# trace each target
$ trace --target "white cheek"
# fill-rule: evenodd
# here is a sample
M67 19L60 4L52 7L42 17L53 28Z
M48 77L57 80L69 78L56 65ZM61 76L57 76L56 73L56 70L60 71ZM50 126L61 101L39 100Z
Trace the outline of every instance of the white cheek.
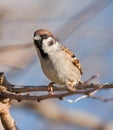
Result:
M47 45L49 44L48 43L52 40L54 39L50 37L48 39L44 39L43 42L43 43L42 47L45 53L48 53L46 52L50 51L51 47Z
M46 45L48 45L48 41L49 42L54 39L50 37L48 38L43 40L43 44Z

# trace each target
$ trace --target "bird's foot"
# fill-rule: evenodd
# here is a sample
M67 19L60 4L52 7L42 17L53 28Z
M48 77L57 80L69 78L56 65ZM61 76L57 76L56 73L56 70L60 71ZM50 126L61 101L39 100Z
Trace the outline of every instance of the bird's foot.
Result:
M48 86L48 90L49 94L54 94L54 91L53 84L56 84L54 82L50 82Z
M72 92L75 92L76 90L77 89L71 86L67 86L67 89Z
M69 82L67 85L67 89L72 92L75 92L76 90L76 89L73 84L73 82Z

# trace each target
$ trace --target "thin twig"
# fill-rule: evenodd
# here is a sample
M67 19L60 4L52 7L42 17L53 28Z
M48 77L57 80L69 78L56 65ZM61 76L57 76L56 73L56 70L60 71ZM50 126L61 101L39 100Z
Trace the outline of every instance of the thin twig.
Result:
M93 80L99 77L99 74L97 74L92 76L90 78L84 82L84 84L87 84Z
M73 100L72 99L68 99L67 102L74 103L72 102L76 102L88 97L92 97L92 95L93 95L99 91L104 85L105 84L102 85L98 88L93 91L90 92L86 94L88 95L83 95ZM93 77L93 76L92 75L92 77ZM87 81L88 81L88 80L87 79Z

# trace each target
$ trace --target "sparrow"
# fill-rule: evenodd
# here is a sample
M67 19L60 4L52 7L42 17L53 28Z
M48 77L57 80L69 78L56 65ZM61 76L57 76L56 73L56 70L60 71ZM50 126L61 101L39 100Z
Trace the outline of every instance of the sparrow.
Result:
M48 88L49 91L53 91L54 90L50 87L55 83L56 83L60 85L65 85L70 90L72 90L73 86L74 86L81 82L81 78L82 72L81 66L78 59L77 58L69 49L65 47L60 43L59 43L54 35L49 31L45 29L39 29L34 32L34 34L33 38L35 47L39 57L42 69L44 73L47 77L49 79L52 81L49 85Z

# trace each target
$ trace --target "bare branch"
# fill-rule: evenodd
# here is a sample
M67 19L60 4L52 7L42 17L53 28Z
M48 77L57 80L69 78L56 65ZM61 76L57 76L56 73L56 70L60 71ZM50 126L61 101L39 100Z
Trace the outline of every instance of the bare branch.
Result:
M92 76L90 78L84 82L84 84L88 84L90 82L94 79L98 78L99 76L99 74L97 74Z
M12 87L11 90L12 92L19 93L29 92L42 91L48 91L48 86L43 85L37 86L28 86L16 85L10 84L10 87ZM102 85L104 84L100 84L92 83L90 84L83 84L77 85L75 86L77 90L87 89L92 88L96 88L97 89ZM57 87L55 86L53 87L54 91L68 91L67 87L65 86L61 87ZM113 84L106 84L101 88L104 89L108 89L113 88Z
M0 101L0 113L1 121L3 125L3 126L5 129L6 130L17 130L17 128L14 120L10 114L9 109L9 105L5 104L7 103L1 103Z
M2 87L1 86L0 97L2 99L8 98L12 100L20 100L18 101L24 100L28 100L39 101L52 98L63 99L64 97L73 95L78 94L86 95L86 97L90 97L93 98L95 97L91 96L96 93L98 91L103 89L104 88L108 89L109 88L113 88L113 84L86 84L82 83L84 84L79 84L75 86L73 87L75 87L75 91L69 91L67 87L66 86L62 87L58 87L54 86L54 90L56 91L60 91L63 93L55 93L54 91L54 94L50 94L48 93L49 94L39 95L32 95L29 93L28 95L28 92L32 92L37 91L35 92L45 91L47 92L48 90L48 86L22 86L21 85L19 86L20 88L14 88L18 86L17 85L14 85L8 82L5 77L3 73L1 73L0 78L0 83ZM100 101L111 101L112 98L108 99L110 100L106 99ZM27 94L17 94L20 93L24 93L27 92ZM6 89L6 91L3 91L4 86ZM98 98L96 98L95 96L96 99L100 99ZM24 87L22 88L20 87Z
M9 110L10 106L10 104L11 100L8 98L3 98L0 94L0 112L1 122L3 126L5 129L6 130L17 130L17 128L14 120L10 114ZM8 86L6 87L3 86L3 85L5 82L4 72L3 74L1 71L0 76L0 93L5 92L8 90ZM7 84L9 82L6 82L6 86Z
M14 119L11 116L9 112L10 101L15 100L21 101L26 100L38 101L39 102L46 99L52 99L54 98L59 99L63 99L64 97L73 95L77 94L81 94L86 97L89 97L93 99L97 99L104 102L111 101L113 100L113 98L106 99L102 97L98 96L93 96L96 92L103 89L104 88L108 89L109 88L113 88L113 84L93 84L95 83L89 84L84 84L86 83L76 85L75 88L77 90L73 91L69 91L67 87L66 86L62 87L58 87L54 86L54 90L57 90L53 93L55 94L47 94L39 95L38 93L35 95L28 93L29 92L38 91L36 92L46 91L48 90L48 86L23 86L19 85L18 87L24 87L22 88L14 88L18 86L13 84L12 84L7 81L4 75L5 74L1 72L0 75L0 99L2 102L1 101L0 112L1 120L3 125L6 130L17 130ZM95 130L97 130L101 128L101 126L103 130L105 126L101 123L103 125L96 125L94 126ZM59 93L57 92L56 94L56 91L59 91ZM24 95L23 93L24 91ZM27 91L27 95L26 93Z
M9 98L13 100L13 99L21 101L22 100L28 100L39 101L39 102L46 99L54 98L63 99L63 97L70 96L76 94L83 94L90 95L90 93L96 90L95 88L93 89L88 90L84 90L80 91L82 90L70 91L64 92L60 94L48 94L37 96L37 95L23 94L25 95L19 94L15 94L11 92L6 91L8 92L0 92L1 99L2 98Z

